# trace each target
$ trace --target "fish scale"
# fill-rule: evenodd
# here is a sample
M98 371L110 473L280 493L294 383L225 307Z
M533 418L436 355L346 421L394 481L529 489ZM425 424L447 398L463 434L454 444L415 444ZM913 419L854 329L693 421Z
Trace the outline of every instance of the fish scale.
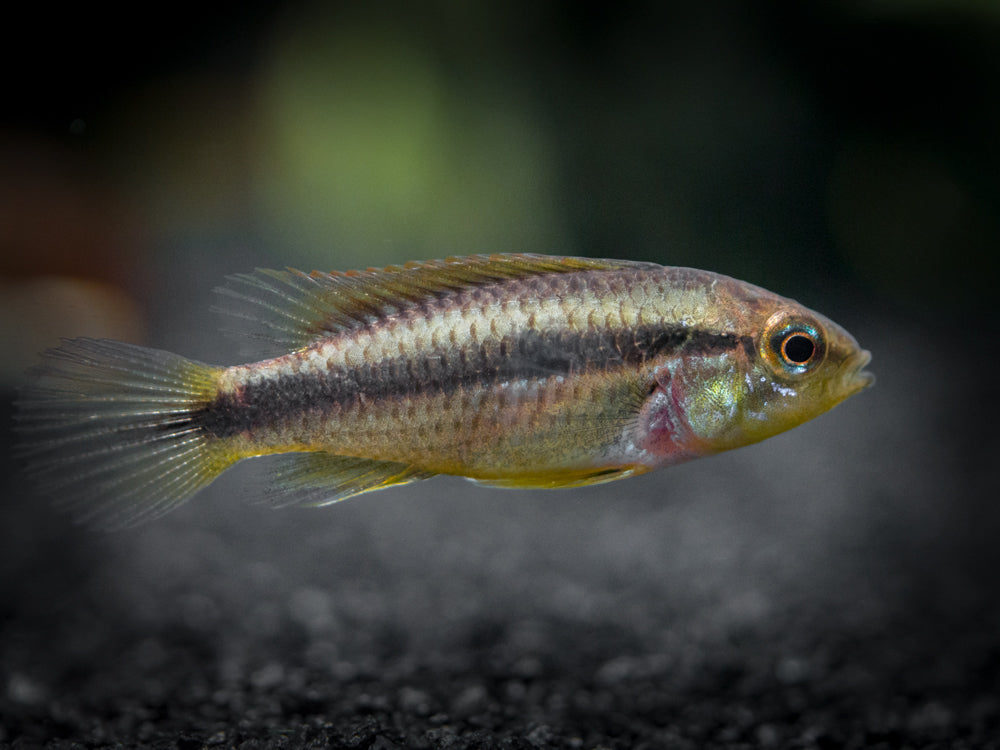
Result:
M292 402L275 397L267 410L274 416L246 441L249 449L282 452L303 444L344 455L420 465L437 473L458 473L478 479L522 478L539 476L539 446L545 447L544 473L577 475L607 468L582 464L581 451L604 460L613 453L625 454L624 445L636 442L622 427L634 413L636 401L648 389L639 382L651 379L648 372L609 373L608 369L621 365L626 338L636 350L635 329L628 324L645 316L663 322L662 313L641 308L651 297L643 289L649 281L628 270L614 278L592 272L505 282L439 298L392 315L318 346L319 362L328 362L303 379ZM344 386L346 405L311 412L311 416L288 423L310 379L329 386L350 374L365 373L363 387ZM470 390L460 385L458 398L434 398L448 378L476 378L473 401L464 398ZM422 399L419 413L395 417L384 405L402 399ZM513 379L492 387L488 381L517 356L525 373L504 373ZM279 371L287 369L283 357L257 367ZM491 415L489 432L481 427L483 413ZM265 385L275 379L266 373L260 379ZM480 340L479 328L491 332Z

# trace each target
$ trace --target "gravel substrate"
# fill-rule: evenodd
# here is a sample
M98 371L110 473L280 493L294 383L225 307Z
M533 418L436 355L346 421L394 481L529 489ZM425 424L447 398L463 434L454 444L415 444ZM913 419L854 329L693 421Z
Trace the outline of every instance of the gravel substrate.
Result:
M12 747L319 747L388 750L399 748L779 748L1000 747L1000 610L995 428L984 438L986 376L954 371L949 361L928 357L926 342L942 337L887 321L857 332L874 351L878 386L813 423L756 447L602 488L551 493L490 491L459 480L437 479L318 510L272 510L245 502L259 478L255 470L235 471L179 512L137 530L103 536L74 527L21 484L8 457L0 519L0 744Z

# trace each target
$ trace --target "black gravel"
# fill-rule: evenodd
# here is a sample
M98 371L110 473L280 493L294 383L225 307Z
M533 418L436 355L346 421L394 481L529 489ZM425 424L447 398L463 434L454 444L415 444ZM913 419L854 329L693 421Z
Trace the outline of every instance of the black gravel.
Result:
M189 507L136 531L101 536L75 527L21 485L9 463L0 520L0 744L6 747L200 747L461 748L1000 748L1000 614L995 412L988 378L928 353L929 332L909 336L903 323L871 323L859 334L874 351L878 385L822 419L756 447L603 488L552 493L492 491L457 480L435 480L322 509L273 511L244 501L258 479L252 469L226 476Z

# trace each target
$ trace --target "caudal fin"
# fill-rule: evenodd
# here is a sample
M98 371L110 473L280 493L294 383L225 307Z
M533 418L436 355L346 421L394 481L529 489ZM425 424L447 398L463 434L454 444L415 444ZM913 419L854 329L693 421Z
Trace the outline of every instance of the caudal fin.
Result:
M165 352L114 341L81 338L69 340L44 354L42 364L29 373L29 382L18 400L17 425L21 439L17 452L25 460L27 472L41 491L52 495L85 524L108 529L126 527L161 515L190 499L234 461L219 442L200 426L196 414L216 396L218 369Z

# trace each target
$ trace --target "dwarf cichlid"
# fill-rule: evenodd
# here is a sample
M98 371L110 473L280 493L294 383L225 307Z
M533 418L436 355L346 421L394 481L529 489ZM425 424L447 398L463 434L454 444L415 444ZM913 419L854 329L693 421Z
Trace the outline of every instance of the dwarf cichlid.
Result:
M245 458L282 453L271 494L278 504L325 504L361 493L443 474L460 475L492 486L528 488L573 487L618 479L760 441L811 419L872 384L874 377L863 370L871 358L842 327L789 299L716 273L640 262L510 254L455 258L343 273L262 270L234 277L220 290L229 312L254 324L256 337L276 346L280 356L233 367L209 366L174 354L108 340L73 339L46 353L20 398L18 420L28 470L45 490L67 499L85 520L103 527L120 527L160 515L188 500L227 468Z

